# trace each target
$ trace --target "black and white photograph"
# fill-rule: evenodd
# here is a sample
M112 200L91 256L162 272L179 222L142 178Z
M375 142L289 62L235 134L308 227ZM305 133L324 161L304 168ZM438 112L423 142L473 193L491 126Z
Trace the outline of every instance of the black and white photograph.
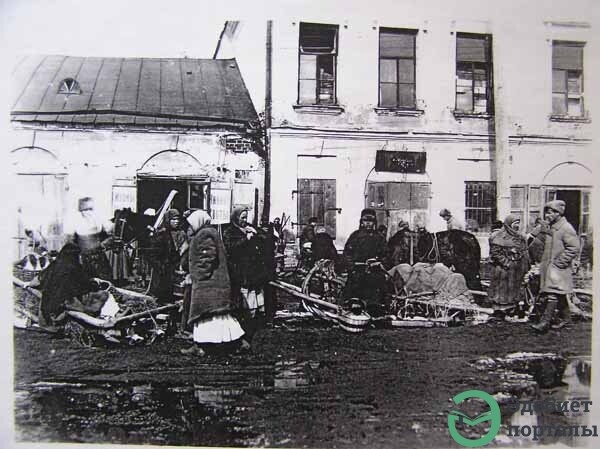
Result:
M304 448L581 447L599 445L600 401L594 401L592 366L599 307L594 308L594 201L600 168L594 125L598 120L599 3L592 0L547 1L419 0L146 1L6 0L0 3L0 38L5 54L4 162L7 296L4 312L6 422L0 433L1 447L38 447L48 444Z

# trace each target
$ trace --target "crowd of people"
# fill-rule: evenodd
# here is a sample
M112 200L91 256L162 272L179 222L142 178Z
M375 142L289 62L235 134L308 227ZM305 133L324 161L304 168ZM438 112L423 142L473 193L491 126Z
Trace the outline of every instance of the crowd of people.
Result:
M564 326L569 314L567 296L573 293L573 276L572 269L580 252L580 240L572 225L565 219L566 202L554 199L545 205L543 218L537 218L532 230L527 235L518 215L509 214L504 221L494 222L489 240L489 261L491 265L490 283L486 302L498 311L516 310L525 298L525 278L535 263L539 267L540 279L539 283L538 320L532 327L537 331L544 333L552 326L558 328ZM316 217L311 219L309 225L305 227L300 238L301 248L310 248L313 261L322 258L332 258L338 267L342 266L349 274L344 293L344 297L356 297L370 299L375 304L367 304L372 312L381 302L385 281L383 271L372 270L373 261L378 261L385 270L403 264L416 262L415 258L416 232L410 230L408 223L400 219L396 234L386 241L387 227L377 226L376 213L374 209L364 209L361 214L359 229L352 233L345 244L342 257L338 257L330 248L333 244L331 239L317 239ZM442 209L439 214L446 222L448 231L465 231L465 226L447 209Z
M280 251L283 232L278 221L263 228L254 228L248 221L248 209L235 207L228 224L213 225L209 214L203 210L181 212L175 209L166 210L160 227L151 231L143 256L152 273L148 292L161 304L173 303L176 279L182 279L183 293L178 335L194 343L182 352L191 355L202 355L214 347L247 350L254 334L266 321L265 307L270 295L269 281L275 277L275 254ZM491 271L488 302L500 309L517 305L523 298L524 278L535 261L540 263L540 295L544 306L534 327L538 332L546 332L559 316L565 318L568 312L567 296L573 292L571 265L579 253L579 237L564 216L566 203L557 199L546 204L543 219L539 219L531 232L525 236L519 215L508 215L502 223L496 223L489 239ZM43 294L39 317L40 325L51 328L64 320L64 310L92 311L102 306L104 292L100 291L96 279L112 280L123 274L127 264L118 262L123 254L112 252L112 226L97 219L92 198L81 198L77 216L67 226L67 241L54 262L41 273L37 281ZM358 229L347 238L342 254L338 255L333 239L313 216L299 237L302 255L313 262L322 259L334 260L336 271L348 271L348 277L343 293L344 299L365 298L368 312L374 315L382 313L386 270L398 265L413 262L415 235L407 222L400 220L395 234L387 241L387 228L377 227L376 210L367 208L361 212ZM463 230L464 226L446 208L439 213L447 223L448 230Z
M182 215L178 209L168 209L156 230L150 226L141 242L137 270L149 270L151 274L147 291L161 305L173 303L177 280L182 279L183 293L178 336L194 343L182 353L199 356L210 350L248 350L253 333L265 322L265 298L269 295L268 281L273 278L275 269L273 259L275 249L272 228L254 228L248 222L248 209L237 208L232 211L230 223L222 225L213 225L209 214L203 210L187 211ZM113 280L128 276L129 264L123 261L123 248L115 248L114 222L103 223L95 212L93 199L87 197L80 200L77 213L66 225L66 242L52 263L26 286L41 289L42 295L38 319L40 327L55 333L65 321L65 311L78 311L97 316L108 296L107 292L100 288L99 280Z

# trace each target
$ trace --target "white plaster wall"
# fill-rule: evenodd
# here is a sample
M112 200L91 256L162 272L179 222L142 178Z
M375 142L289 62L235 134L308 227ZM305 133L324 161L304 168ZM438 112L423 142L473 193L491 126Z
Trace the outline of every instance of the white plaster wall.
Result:
M591 0L575 0L566 4L546 1L542 9L537 5L517 0L493 3L472 1L411 1L395 2L375 0L364 4L355 4L347 8L301 5L289 5L273 14L273 110L274 126L311 126L324 128L479 134L494 134L494 122L478 119L456 119L452 113L455 99L455 41L457 32L491 33L494 41L493 63L501 74L495 82L507 108L505 112L510 135L534 135L591 138L592 126L588 123L558 123L548 120L551 113L551 64L552 40L586 41L584 68L585 90L588 94L586 108L592 118L591 85L594 74L593 54L597 44L593 37ZM344 111L338 117L298 113L292 107L297 101L298 53L299 24L304 21L339 25L339 48L337 64L337 98ZM416 52L416 76L417 108L425 111L421 117L394 117L378 116L372 109L377 106L378 88L378 45L379 27L388 27L417 29ZM224 45L220 57L236 57L258 111L263 109L264 99L265 21L241 21L236 38ZM565 22L584 24L580 26L563 26Z
M357 228L360 212L365 206L365 182L375 164L375 153L386 145L386 141L375 139L364 140L304 135L289 136L273 133L272 146L272 179L273 183L271 217L279 216L283 213L292 217L292 222L297 222L297 200L293 192L297 187L297 177L336 178L336 206L343 211L337 217L337 233L336 244L342 247L349 234ZM427 174L431 182L430 216L428 228L433 231L445 230L445 223L438 215L439 210L444 207L451 209L457 217L464 217L465 181L494 181L491 162L487 160L490 156L488 144L484 141L435 141L399 140L387 141L387 149L394 150L427 151ZM336 157L319 159L309 163L302 161L299 173L298 154L329 155ZM402 183L402 174L389 174L390 178ZM476 161L464 161L458 159L473 158L475 154L482 160ZM311 169L311 164L318 164L322 167Z
M567 144L559 145L525 143L520 145L511 145L513 157L510 171L512 184L535 184L540 185L544 182L547 184L558 181L564 185L592 186L594 182L594 174L597 178L597 158L594 154L593 145L571 145ZM567 176L551 177L545 177L553 168L565 162L573 162L573 169L567 171L561 170ZM592 176L584 167L574 168L579 163L593 172Z
M85 195L95 198L96 210L100 216L107 219L112 217L112 187L116 179L133 178L146 161L156 153L169 149L175 149L177 134L131 132L95 131L36 131L35 136L35 146L43 148L53 153L66 168L68 175L67 210L77 211L77 200ZM219 145L219 135L180 135L177 149L189 153L199 160L203 170L213 179L221 179L231 184L235 173L235 169L253 170L255 176L254 183L262 196L264 177L264 170L258 156L254 153L236 154L226 151ZM7 151L11 151L21 146L31 145L33 141L33 131L25 130L14 130L11 135ZM216 170L217 166L229 169L225 175L220 175Z

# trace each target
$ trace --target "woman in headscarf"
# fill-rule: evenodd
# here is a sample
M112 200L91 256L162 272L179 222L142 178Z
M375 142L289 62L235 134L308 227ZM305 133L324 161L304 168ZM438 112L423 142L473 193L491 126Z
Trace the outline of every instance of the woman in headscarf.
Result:
M190 309L188 323L193 326L193 339L195 344L188 349L181 350L185 354L204 355L204 351L201 345L237 342L246 349L249 345L242 339L244 332L236 318L232 314L234 309L231 299L230 280L228 272L225 249L218 231L210 225L211 218L206 211L198 210L187 216L189 244L189 266L191 281Z
M496 306L516 306L523 296L523 284L524 276L529 269L530 265L527 245L525 237L519 232L521 221L518 215L511 214L507 216L501 229L494 233L490 239L490 257L492 269L488 299Z
M252 318L264 314L264 288L269 276L269 268L267 262L266 242L264 234L260 233L247 223L248 211L244 208L235 208L232 213L229 227L223 232L223 239L227 253L234 300L240 301L241 308L247 310Z

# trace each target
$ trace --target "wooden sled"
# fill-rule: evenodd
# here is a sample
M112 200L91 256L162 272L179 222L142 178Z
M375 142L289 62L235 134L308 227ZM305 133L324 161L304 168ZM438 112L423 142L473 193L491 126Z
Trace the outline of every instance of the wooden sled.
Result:
M150 319L150 327L154 329L151 336L150 343L161 333L158 322L168 320L168 313L179 308L179 303L174 303L152 308L134 313L127 313L127 308L124 315L106 318L92 316L82 311L67 310L63 313L66 319L65 331L75 329L79 336L78 340L87 346L91 345L94 339L90 336L97 335L103 336L106 340L116 343L120 342L114 336L124 336L131 337L135 335L134 326ZM39 330L43 331L47 328L36 326L39 322L38 316L20 305L15 304L15 312L26 319L31 324L25 327L30 330ZM116 287L106 281L98 280L107 286L106 288L125 296L142 300L155 300L152 297L138 292ZM41 301L42 294L39 290L29 287L27 283L13 276L13 284L25 290ZM145 340L137 335L137 340Z
M315 316L324 320L336 323L343 329L349 332L356 333L364 332L371 321L370 315L365 312L357 313L347 310L336 304L323 300L314 294L307 294L302 292L302 288L279 280L269 282L271 286L288 293L302 301L304 308Z

